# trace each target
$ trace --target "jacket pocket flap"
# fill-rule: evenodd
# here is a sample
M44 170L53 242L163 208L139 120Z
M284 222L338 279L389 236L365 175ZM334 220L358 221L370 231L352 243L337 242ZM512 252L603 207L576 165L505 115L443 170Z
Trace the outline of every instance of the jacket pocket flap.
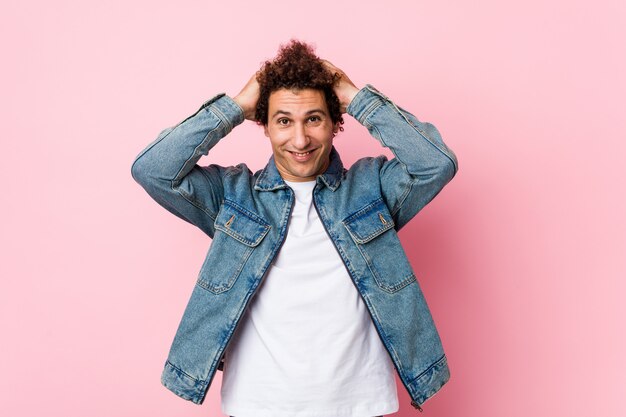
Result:
M359 244L367 243L384 232L396 226L387 207L381 197L351 215L342 221L347 229L354 241Z
M271 226L267 222L257 215L228 200L225 200L219 212L215 221L215 228L227 234L245 245L254 247L258 245L268 232Z

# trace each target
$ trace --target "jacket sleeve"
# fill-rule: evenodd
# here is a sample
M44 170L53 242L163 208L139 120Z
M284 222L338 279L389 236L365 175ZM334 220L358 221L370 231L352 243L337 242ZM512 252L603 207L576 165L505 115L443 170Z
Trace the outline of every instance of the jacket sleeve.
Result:
M457 158L451 149L444 143L438 130L432 124L420 121L412 114L394 104L390 99L368 84L356 94L346 111L354 117L384 146L390 149L395 157L390 160L383 156L384 162L380 170L380 185L383 197L390 211L398 231L435 197L454 176L458 170Z
M222 179L229 169L214 164L203 167L197 165L198 160L204 155L235 127L244 121L243 111L232 99L224 94L218 94L204 103L195 113L176 125L160 132L157 138L138 154L131 166L131 175L157 203L180 218L198 227L212 238L214 233L214 222L223 198L223 187Z

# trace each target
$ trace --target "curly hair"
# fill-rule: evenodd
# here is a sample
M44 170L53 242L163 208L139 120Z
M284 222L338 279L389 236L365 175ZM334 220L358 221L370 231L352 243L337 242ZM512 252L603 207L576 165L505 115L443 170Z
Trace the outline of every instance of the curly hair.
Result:
M341 113L339 100L333 89L333 85L338 80L339 75L328 71L320 58L315 55L313 47L303 42L293 39L288 44L280 46L277 56L271 61L265 61L256 77L260 87L260 93L256 108L255 117L256 123L266 125L268 121L269 98L272 92L284 88L297 90L310 88L322 91L333 123L343 124L344 120ZM343 126L338 128L343 132Z

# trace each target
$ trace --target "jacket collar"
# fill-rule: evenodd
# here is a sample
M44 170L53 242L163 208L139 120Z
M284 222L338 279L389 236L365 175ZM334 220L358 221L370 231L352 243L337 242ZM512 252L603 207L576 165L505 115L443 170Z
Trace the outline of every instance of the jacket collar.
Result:
M272 154L268 163L259 176L255 183L254 189L258 191L271 191L287 187L280 174L275 164L274 156ZM329 165L325 172L317 176L317 183L322 182L334 192L339 187L343 173L343 164L337 151L333 145L329 156L330 160Z

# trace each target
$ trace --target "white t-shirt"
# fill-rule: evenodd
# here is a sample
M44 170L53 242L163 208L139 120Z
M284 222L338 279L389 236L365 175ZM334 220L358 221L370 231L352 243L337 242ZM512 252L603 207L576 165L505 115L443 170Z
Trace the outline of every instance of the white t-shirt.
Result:
M250 303L226 351L221 390L222 412L234 417L369 417L393 413L399 409L393 364L376 330L364 303L318 216L312 201L312 192L316 181L302 182L285 181L294 190L296 200L289 223L287 238L274 262Z

